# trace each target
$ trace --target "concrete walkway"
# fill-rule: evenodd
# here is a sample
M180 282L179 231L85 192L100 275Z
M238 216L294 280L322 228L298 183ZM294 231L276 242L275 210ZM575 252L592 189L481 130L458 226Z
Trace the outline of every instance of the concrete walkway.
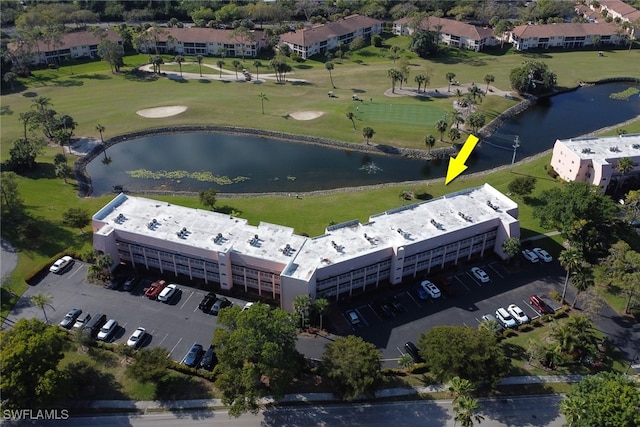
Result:
M72 403L72 407L87 409L112 409L126 411L144 412L151 411L167 411L221 408L226 407L220 399L196 399L192 400L152 401L108 400L86 401L77 401ZM532 376L508 377L501 380L499 385L537 384L548 383L573 383L578 382L584 377L580 375L556 375L554 376ZM301 393L297 394L289 394L278 400L267 398L263 399L263 404L269 404L278 403L282 404L319 402L341 402L331 393ZM385 398L409 396L415 396L428 393L443 392L447 391L447 386L441 384L422 387L385 389L376 392L376 398Z

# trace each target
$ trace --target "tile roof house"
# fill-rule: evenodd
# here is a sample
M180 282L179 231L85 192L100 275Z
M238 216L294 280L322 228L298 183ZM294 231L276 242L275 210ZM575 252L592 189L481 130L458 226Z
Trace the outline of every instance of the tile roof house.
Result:
M245 40L239 35L234 35L233 30L194 27L188 28L151 28L147 29L148 36L146 41L140 43L138 50L143 53L153 53L157 52L163 54L204 55L219 55L223 49L226 57L238 57L242 56L255 57L259 51L268 45L262 30L251 30L252 40Z
M512 43L515 49L521 51L531 49L568 48L579 48L591 46L597 43L604 45L620 45L625 43L627 36L626 34L619 34L619 28L615 24L603 23L558 23L556 24L534 25L524 25L516 26L510 33L509 41Z
M624 2L620 0L599 0L600 10L606 10L608 15L609 15L613 18L619 18L624 21L631 22L635 21L640 20L640 10L639 10Z
M595 10L589 6L584 4L577 3L575 9L576 13L580 16L588 20L588 22L593 23L604 22L604 19L601 14L599 10Z
M37 44L31 47L32 64L44 64L60 62L68 57L77 58L93 58L97 57L98 46L101 40L93 32L87 31L78 31L62 34L58 41L38 41ZM118 33L111 29L106 29L106 38L111 41L115 42L122 46L122 40ZM19 56L24 50L21 42L12 42L7 45L8 50Z
M477 26L454 20L431 16L424 19L420 24L420 28L424 30L437 31L439 34L439 42L448 45L471 50L478 51L482 50L485 46L493 46L499 43L495 37L491 29ZM411 35L414 30L410 27L410 18L403 18L393 22L393 33L397 35Z
M373 35L380 34L382 30L383 21L360 15L351 15L336 21L327 23L300 30L291 31L280 36L280 43L288 45L292 52L296 53L305 59L317 54L322 54L338 47L339 43L348 44L356 38L360 36L368 38Z
M602 191L606 190L611 183L620 179L621 175L616 166L622 158L630 158L633 164L633 169L626 176L637 175L640 171L640 134L624 134L619 136L607 137L590 137L559 140L554 144L551 165L561 178L566 181L584 181L601 187Z

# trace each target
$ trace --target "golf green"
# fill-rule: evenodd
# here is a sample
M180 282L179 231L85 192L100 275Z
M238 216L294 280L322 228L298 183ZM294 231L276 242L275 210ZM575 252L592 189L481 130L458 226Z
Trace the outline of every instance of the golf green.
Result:
M433 105L399 104L393 104L381 102L362 102L352 106L351 110L358 118L370 122L415 125L422 126L420 125L432 126L446 114L445 110L437 106Z

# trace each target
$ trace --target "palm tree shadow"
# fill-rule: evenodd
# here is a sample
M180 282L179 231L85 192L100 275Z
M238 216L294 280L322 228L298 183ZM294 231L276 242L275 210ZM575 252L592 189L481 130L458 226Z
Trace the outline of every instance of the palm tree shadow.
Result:
M236 215L240 215L243 213L242 211L232 207L233 206L226 205L224 206L216 207L215 211L221 213L230 215L234 214Z

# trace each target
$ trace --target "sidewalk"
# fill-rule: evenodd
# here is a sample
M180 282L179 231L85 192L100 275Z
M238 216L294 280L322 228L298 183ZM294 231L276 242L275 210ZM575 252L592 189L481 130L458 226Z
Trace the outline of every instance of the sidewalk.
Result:
M127 412L137 412L172 411L206 409L225 408L220 399L198 399L194 400L150 401L111 400L83 401L74 402L73 407L85 409L120 409ZM558 383L573 383L578 382L584 377L580 375L558 375L554 376L534 376L506 377L499 382L500 385ZM289 394L278 400L267 398L263 399L264 404L282 403L286 404L293 403L326 402L341 402L331 393L302 393L298 394ZM448 389L444 384L421 387L387 389L376 391L376 398L386 398L406 396L412 396L425 393L444 392Z

